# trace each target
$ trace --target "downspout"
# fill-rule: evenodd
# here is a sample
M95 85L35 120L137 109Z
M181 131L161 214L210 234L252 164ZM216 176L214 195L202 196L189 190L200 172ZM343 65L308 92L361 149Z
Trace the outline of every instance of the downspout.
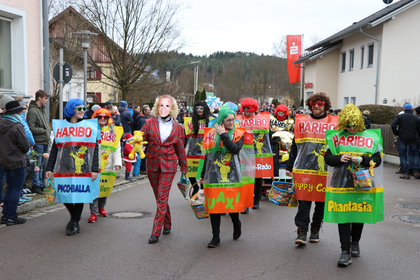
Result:
M42 7L43 37L43 88L46 93L50 94L50 78L49 55L49 35L48 12L48 0L42 0ZM47 115L49 119L50 100L51 98L50 99L49 97L47 105L46 103Z
M381 44L381 40L373 36L366 33L362 30L362 27L360 27L360 33L374 40L378 43L377 54L377 64L376 75L375 94L375 105L379 104L378 103L378 96L379 78L379 70L380 62Z

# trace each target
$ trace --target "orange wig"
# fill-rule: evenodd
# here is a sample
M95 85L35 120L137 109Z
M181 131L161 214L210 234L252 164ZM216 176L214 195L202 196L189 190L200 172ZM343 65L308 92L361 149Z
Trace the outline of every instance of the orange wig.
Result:
M106 114L104 115L109 116L108 122L108 126L109 125L113 124L113 121L112 116L110 111L104 108L100 108L96 110L92 116L92 118L96 118L97 115L102 114Z

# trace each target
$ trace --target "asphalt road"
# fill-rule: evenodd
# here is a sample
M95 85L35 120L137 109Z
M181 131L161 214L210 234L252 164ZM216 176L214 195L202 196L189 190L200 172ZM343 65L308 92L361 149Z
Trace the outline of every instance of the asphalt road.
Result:
M322 229L319 243L300 248L295 246L296 229L294 222L295 208L279 207L263 200L260 208L240 217L242 222L242 237L235 242L232 238L232 225L229 216L222 217L221 234L221 244L215 250L205 247L211 238L211 228L209 220L197 220L174 183L170 198L171 212L174 226L170 235L161 237L159 243L151 245L147 241L150 236L155 208L155 200L147 179L128 184L125 189L112 194L105 209L111 214L126 212L139 212L143 214L140 218L118 218L114 217L100 218L96 224L88 224L89 211L86 203L82 218L80 235L66 237L64 228L69 218L67 211L61 205L37 210L26 215L30 220L24 225L0 227L0 279L169 279L420 279L420 180L399 180L395 166L385 165L384 173L385 199L385 221L374 225L365 225L361 242L361 258L353 258L353 264L346 268L339 268L336 264L340 251L337 225L325 223ZM390 217L399 214L419 223L402 222ZM409 207L418 209L401 208L402 203Z

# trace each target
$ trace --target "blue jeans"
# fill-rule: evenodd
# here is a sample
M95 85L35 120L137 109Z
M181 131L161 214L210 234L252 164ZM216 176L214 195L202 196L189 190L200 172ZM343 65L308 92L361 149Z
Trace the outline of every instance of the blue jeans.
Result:
M48 145L46 144L36 144L34 147L34 149L38 152L39 156L38 157L38 165L40 169L40 171L38 172L33 171L32 183L33 187L44 188L43 174L44 162L43 153L47 153L48 151Z
M16 211L18 204L20 191L25 179L24 177L25 173L25 167L21 167L23 168L11 169L9 170L5 169L6 178L7 186L6 192L4 198L3 217L10 218L14 218L17 216Z
M407 143L401 140L398 140L397 146L399 154L401 167L402 171L403 174L407 174L409 173L409 169L414 169L415 173L419 171L417 166L418 162L418 152L416 143Z
M4 181L6 177L4 170L0 165L0 203L3 202L3 193Z
M134 177L139 175L140 174L140 170L141 162L142 161L139 154L137 152L137 162L134 164L133 169L133 175Z

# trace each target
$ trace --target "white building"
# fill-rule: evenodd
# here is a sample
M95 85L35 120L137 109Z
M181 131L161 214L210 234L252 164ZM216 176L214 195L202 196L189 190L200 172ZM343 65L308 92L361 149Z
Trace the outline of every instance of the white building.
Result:
M37 0L14 1L6 0L0 0L0 94L9 94L13 96L26 96L29 98L35 95L36 91L42 88L43 74L42 22L41 1Z
M416 106L420 105L420 83L416 83L420 76L420 56L416 56L420 43L420 0L400 0L338 32L305 50L310 51L294 63L303 63L304 69L304 99L316 92L324 92L330 96L333 108L340 108L349 103L357 105L374 104L401 106L407 101Z

